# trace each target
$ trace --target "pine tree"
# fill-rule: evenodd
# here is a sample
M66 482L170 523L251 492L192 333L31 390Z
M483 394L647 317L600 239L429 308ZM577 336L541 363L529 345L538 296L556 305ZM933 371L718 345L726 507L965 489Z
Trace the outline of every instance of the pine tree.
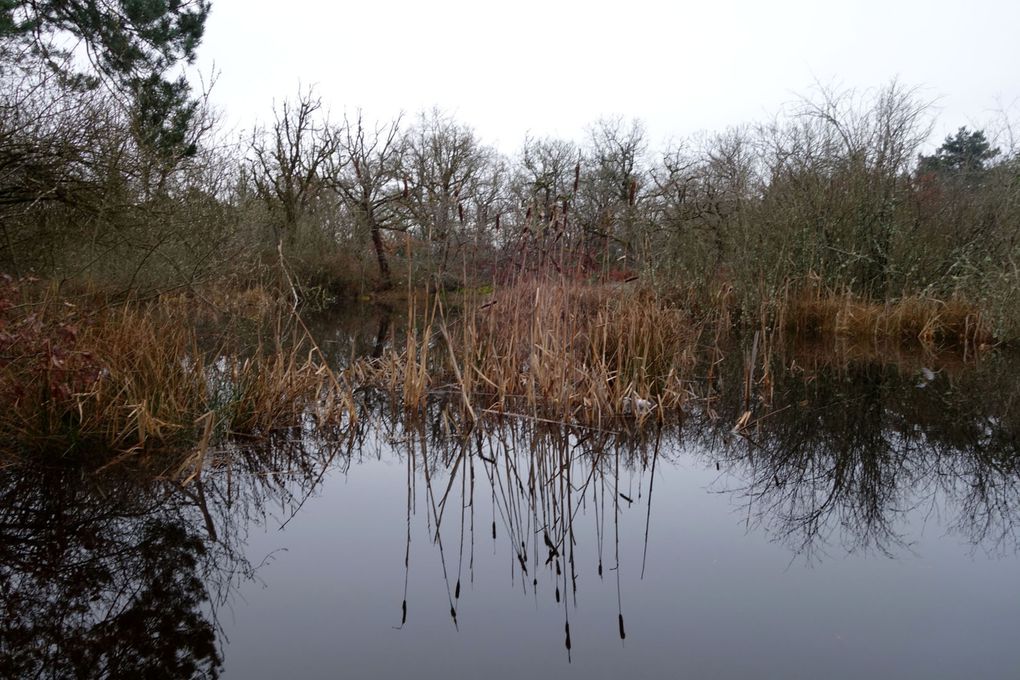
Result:
M38 60L58 77L63 86L73 88L94 88L104 83L127 100L141 141L157 152L176 155L194 153L185 140L197 108L184 75L171 75L172 69L181 62L192 63L201 40L210 5L207 0L0 0L0 48L5 61L24 63L29 60ZM87 66L71 57L81 46L88 58Z
M982 130L970 131L965 127L960 127L956 134L947 136L943 144L930 156L920 155L918 169L919 173L934 173L942 175L958 175L964 173L977 173L987 169L989 162L1000 154L1000 149L991 147Z

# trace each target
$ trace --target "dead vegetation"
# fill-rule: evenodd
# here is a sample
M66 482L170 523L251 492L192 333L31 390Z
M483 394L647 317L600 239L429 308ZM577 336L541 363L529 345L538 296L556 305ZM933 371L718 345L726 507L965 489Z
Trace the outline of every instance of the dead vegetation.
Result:
M742 328L747 340L743 388L748 403L751 393L770 390L774 358L792 338L809 338L836 346L866 346L877 352L954 352L966 359L988 349L994 342L990 327L977 309L957 299L946 301L914 296L878 304L847 291L824 290L816 286L785 286L781 295L754 312L741 315L725 286L706 304L687 294L665 298L639 286L591 283L560 277L536 277L513 283L487 295L469 295L453 312L440 294L410 303L407 335L376 358L357 361L350 370L350 383L378 387L398 398L406 412L422 412L431 397L442 394L459 404L469 422L484 416L515 416L601 428L622 417L644 422L678 415L699 382L712 382L714 367L732 347L733 332Z
M121 456L150 450L202 450L233 437L262 438L277 430L353 422L359 411L355 393L366 388L391 395L405 415L422 414L433 398L457 405L467 426L482 419L514 417L614 430L622 419L640 424L679 418L689 400L702 398L698 385L714 384L715 367L733 348L734 330L746 337L745 410L752 411L752 395L769 393L775 356L791 338L812 338L836 345L849 342L887 353L890 347L963 353L964 362L995 342L981 314L962 302L913 297L877 304L848 292L789 286L770 305L751 314L741 313L725 285L705 304L690 296L663 297L637 284L599 283L559 276L525 278L498 289L408 296L406 332L389 342L377 337L374 357L353 358L342 371L321 350L295 311L265 291L170 295L143 301L102 305L100 295L67 298L29 282L4 279L0 295L0 441L9 453L44 451L54 455L93 450Z
M6 279L0 302L0 441L8 454L31 452L57 455L93 451L123 455L144 451L208 446L215 439L239 435L263 435L278 429L303 424L309 417L319 424L355 417L350 391L343 387L310 340L278 323L274 331L241 354L218 345L204 348L199 340L195 302L180 297L101 308L79 307L43 291L33 299L25 299L24 283Z
M683 381L693 366L700 332L680 309L669 307L648 291L553 279L533 279L500 289L490 295L470 297L455 315L445 308L439 296L428 301L420 328L410 330L402 347L392 349L376 360L364 361L355 366L356 379L375 384L400 395L406 408L420 410L430 394L440 391L457 393L464 408L473 418L483 414L512 414L603 427L610 419L623 414L640 417L677 410L689 395Z
M872 301L849 290L825 290L815 286L809 286L794 294L788 302L789 310L784 313L787 329L795 334L802 334L884 342L915 344L928 351L947 346L958 347L966 353L986 348L995 342L990 321L976 306L958 297L945 300L919 295L913 295L887 301Z

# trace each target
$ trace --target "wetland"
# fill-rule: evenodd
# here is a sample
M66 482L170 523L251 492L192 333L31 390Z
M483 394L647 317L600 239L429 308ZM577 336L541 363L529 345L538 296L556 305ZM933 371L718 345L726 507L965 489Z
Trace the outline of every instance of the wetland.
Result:
M1019 670L1014 641L1020 610L1015 582L1020 514L1020 415L1015 356L993 351L962 359L958 353L893 352L826 341L786 341L765 354L749 379L748 363L758 339L735 336L687 375L684 401L666 419L621 412L573 423L521 412L470 416L457 389L433 389L414 413L395 395L373 387L354 391L358 416L320 422L309 416L260 438L231 437L179 455L133 456L111 465L102 458L33 458L0 467L0 673L6 677L392 677L404 674L505 677L748 677L1008 677ZM338 372L355 357L378 362L388 349L406 346L407 320L370 308L308 320L319 347Z

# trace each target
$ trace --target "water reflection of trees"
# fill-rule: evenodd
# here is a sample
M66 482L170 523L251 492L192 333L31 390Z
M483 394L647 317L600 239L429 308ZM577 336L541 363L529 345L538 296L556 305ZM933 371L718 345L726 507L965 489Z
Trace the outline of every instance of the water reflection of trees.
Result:
M597 576L616 590L619 636L626 637L621 561L631 575L643 572L657 478L682 456L693 455L721 473L717 484L747 506L749 520L800 553L817 557L829 548L898 552L909 542L908 523L934 515L978 548L996 553L1016 551L1020 496L1020 390L1005 359L991 358L968 370L906 368L875 362L813 362L800 358L792 371L774 369L759 387L744 429L732 432L746 409L740 361L720 365L711 385L692 386L698 394L681 426L635 428L624 419L600 431L513 417L469 424L460 409L459 395L437 399L427 413L410 420L382 394L359 392L363 414L358 424L323 432L309 423L257 447L240 442L198 458L162 462L157 469L128 461L99 472L82 461L0 467L0 677L216 677L221 664L215 613L241 581L258 575L244 557L248 530L273 518L284 523L319 489L328 470L345 469L367 456L397 456L405 464L407 489L406 570L412 569L412 541L424 518L428 548L439 552L452 624L457 625L463 585L474 577L476 547L488 539L505 546L515 586L562 607L565 645L570 650L570 621L579 600L578 586ZM406 577L402 597L402 624L418 611ZM635 526L643 527L640 555L633 548ZM629 552L621 555L621 539L627 531Z
M756 401L749 426L731 433L746 405L738 398L718 398L712 402L713 419L700 413L684 429L736 478L726 488L741 493L752 520L799 552L812 555L834 544L849 550L873 548L889 553L905 546L907 522L934 516L978 548L998 553L1016 551L1020 513L1020 387L1006 357L990 357L981 364L959 370L867 362L802 361L798 370L772 370L769 400ZM736 380L743 367L734 365L729 380Z
M626 637L621 560L631 575L645 572L656 470L690 454L720 472L716 485L746 507L748 522L808 559L820 559L827 551L876 551L892 557L911 550L918 531L928 522L953 531L981 550L998 555L1017 551L1020 509L1020 390L1004 358L991 357L978 365L955 370L870 361L777 362L747 402L735 385L742 384L744 367L739 360L719 367L711 392L704 383L693 388L700 393L680 427L648 427L637 431L626 419L609 426L614 431L598 431L517 418L474 425L464 422L457 397L437 403L422 421L410 425L391 414L387 436L407 465L407 526L405 568L411 570L413 514L424 510L429 540L440 555L452 622L456 626L463 578L471 576L476 542L490 538L506 548L515 584L528 595L553 598L562 607L566 650L571 653L570 622L578 601L578 572L608 580L617 590L619 636ZM640 555L634 550L634 521L628 523L628 554L621 555L621 519L634 510L644 516ZM405 578L401 625L408 620L409 595ZM751 403L744 427L733 430Z
M202 612L209 599L204 580L208 552L203 537L185 517L186 508L168 492L137 487L136 480L106 476L99 480L84 476L78 467L32 467L6 468L0 477L0 584L0 675L7 677L186 677L214 675L220 662L213 624Z
M316 488L326 468L348 451L349 433L320 433L315 437L283 432L271 446L245 447L239 445L195 460L164 462L160 468L121 465L97 472L81 461L8 466L0 469L0 677L169 678L217 677L221 666L216 613L240 580L254 577L254 568L244 557L244 543L249 525L264 522L269 507L292 513Z

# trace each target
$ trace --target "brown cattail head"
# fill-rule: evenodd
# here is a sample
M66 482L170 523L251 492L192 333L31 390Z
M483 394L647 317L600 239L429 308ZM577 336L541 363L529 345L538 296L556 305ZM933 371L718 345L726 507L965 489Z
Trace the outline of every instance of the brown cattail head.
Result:
M575 166L574 177L573 192L576 194L579 188L580 172L580 160L578 160Z
M637 188L637 180L632 178L629 189L629 194L628 203L631 207L635 204Z
M464 212L463 205L460 203L457 204L459 221L463 226L464 222Z

